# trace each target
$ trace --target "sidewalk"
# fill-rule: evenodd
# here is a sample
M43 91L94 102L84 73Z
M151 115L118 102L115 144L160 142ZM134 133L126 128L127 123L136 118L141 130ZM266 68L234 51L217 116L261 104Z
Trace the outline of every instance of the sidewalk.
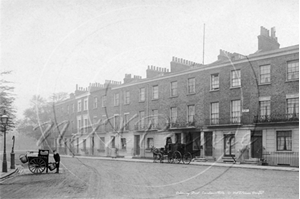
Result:
M7 178L8 178L13 175L19 172L20 168L20 167L16 165L15 168L16 169L11 169L10 167L11 165L9 161L7 161L7 172L2 172L2 160L0 160L1 167L0 180L1 181Z
M252 164L241 164L235 163L237 164L230 163L210 162L191 162L190 165L207 166L229 167L236 168L254 169L269 170L286 171L299 172L299 168L294 167L290 167L270 166L264 166ZM153 163L153 159L139 158L134 158L130 157L118 158L104 157L84 156L74 156L74 157L67 155L59 155L62 157L74 158L87 159L105 160L114 161L121 161L134 162ZM160 163L155 163L158 164Z

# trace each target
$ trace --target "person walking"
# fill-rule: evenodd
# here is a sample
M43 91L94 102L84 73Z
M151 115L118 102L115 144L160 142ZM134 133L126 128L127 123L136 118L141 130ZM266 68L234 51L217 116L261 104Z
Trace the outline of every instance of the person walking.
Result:
M53 155L54 153L53 157L56 163L56 173L59 173L60 157L60 155L55 151L57 150L53 150Z

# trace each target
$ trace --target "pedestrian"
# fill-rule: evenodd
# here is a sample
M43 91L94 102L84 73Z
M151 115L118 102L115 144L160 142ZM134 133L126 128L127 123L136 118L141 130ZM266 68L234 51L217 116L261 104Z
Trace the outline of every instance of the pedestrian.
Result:
M56 163L56 173L59 173L60 157L60 155L55 151L57 150L53 150L53 157Z

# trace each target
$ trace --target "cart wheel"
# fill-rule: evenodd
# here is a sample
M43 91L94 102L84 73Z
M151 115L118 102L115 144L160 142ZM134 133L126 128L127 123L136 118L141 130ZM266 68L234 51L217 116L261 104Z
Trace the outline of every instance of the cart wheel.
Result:
M173 162L177 164L180 163L180 162L182 158L181 153L179 151L175 151L173 154Z
M161 158L162 156L159 152L158 154L154 154L153 159L153 161L154 163L161 162Z
M44 171L46 167L46 163L43 159L39 158L33 158L35 159L31 159L29 162L28 166L30 171L35 174L40 174Z
M192 158L192 157L191 153L187 152L189 153L184 154L183 159L183 163L185 164L189 164L191 162Z

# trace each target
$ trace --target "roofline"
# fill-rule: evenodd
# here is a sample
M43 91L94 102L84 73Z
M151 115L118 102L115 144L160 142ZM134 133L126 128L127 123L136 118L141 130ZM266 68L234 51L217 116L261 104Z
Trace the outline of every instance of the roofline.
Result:
M177 73L173 74L172 73L165 76L155 77L151 79L141 79L140 81L132 83L124 84L113 88L110 90L115 90L127 87L138 85L143 83L147 83L159 80L168 79L168 78L177 77L183 75L191 74L197 72L213 69L224 67L234 64L240 64L251 61L255 61L267 58L270 58L285 55L291 54L299 52L299 45L294 45L289 47L281 48L276 50L270 51L254 54L248 55L250 56L244 56L247 58L229 62L231 61L229 61L225 63L224 62L219 64L213 65L206 65L200 68L193 69L185 71L181 71Z

